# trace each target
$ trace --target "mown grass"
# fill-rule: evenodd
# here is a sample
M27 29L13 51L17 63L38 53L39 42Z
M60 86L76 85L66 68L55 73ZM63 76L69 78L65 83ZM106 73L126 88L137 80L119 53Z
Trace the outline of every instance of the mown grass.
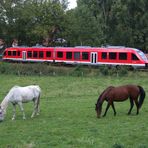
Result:
M0 147L5 148L47 148L51 147L64 148L69 148L73 147L80 148L118 148L122 147L129 148L148 148L148 139L147 135L148 131L148 98L146 97L143 105L138 116L134 115L136 114L135 106L132 112L132 115L128 116L127 114L129 107L129 100L121 103L114 103L117 111L117 116L114 118L112 109L110 108L105 118L97 119L95 111L95 104L99 95L107 86L112 85L135 84L142 85L147 93L148 91L148 81L147 74L140 73L136 74L132 74L128 77L112 77L108 76L84 77L60 76L20 76L20 77L13 75L0 75L0 101L1 101L13 85L19 85L23 86L33 84L38 84L42 89L41 103L40 105L41 111L40 115L32 119L30 118L33 104L31 103L24 104L27 119L22 121L22 115L19 109L17 107L17 116L15 121L11 121L12 111L12 107L10 104L7 110L7 115L4 122L0 123ZM106 106L105 102L103 106L103 112Z

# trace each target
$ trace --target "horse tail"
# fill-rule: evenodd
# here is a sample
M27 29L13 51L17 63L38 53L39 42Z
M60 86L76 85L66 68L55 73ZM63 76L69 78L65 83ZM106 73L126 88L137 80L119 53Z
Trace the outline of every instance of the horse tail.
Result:
M138 108L140 109L144 101L146 93L145 93L144 89L140 86L138 86L138 87L140 91L140 96L138 104Z

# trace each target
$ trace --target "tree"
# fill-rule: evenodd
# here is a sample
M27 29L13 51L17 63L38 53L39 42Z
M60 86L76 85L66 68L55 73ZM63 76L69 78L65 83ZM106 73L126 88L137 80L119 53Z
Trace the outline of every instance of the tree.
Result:
M23 44L33 45L37 42L39 42L42 38L47 37L48 37L50 32L52 32L53 28L53 27L57 26L60 28L64 27L63 26L62 22L64 21L65 10L66 6L66 0L61 4L59 1L39 0L22 0L14 1L14 2L10 0L2 0L0 3L0 16L1 24L6 24L2 26L0 26L0 30L3 30L2 34L8 37L6 37L9 42L14 38L14 37L19 39L22 43Z

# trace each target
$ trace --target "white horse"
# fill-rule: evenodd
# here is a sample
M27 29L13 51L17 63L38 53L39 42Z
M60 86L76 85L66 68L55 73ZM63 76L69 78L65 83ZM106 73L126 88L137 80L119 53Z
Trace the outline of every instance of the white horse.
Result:
M12 87L8 93L3 100L0 106L0 108L2 111L1 115L4 120L4 115L6 114L6 110L8 106L9 102L11 102L12 103L14 108L13 109L13 113L12 120L14 120L16 116L16 105L18 104L23 114L23 119L26 119L24 110L23 105L23 103L28 103L26 102L33 101L34 103L34 109L32 114L31 117L32 118L37 114L38 116L39 112L39 103L41 91L40 87L37 85L32 85L24 87L16 86Z

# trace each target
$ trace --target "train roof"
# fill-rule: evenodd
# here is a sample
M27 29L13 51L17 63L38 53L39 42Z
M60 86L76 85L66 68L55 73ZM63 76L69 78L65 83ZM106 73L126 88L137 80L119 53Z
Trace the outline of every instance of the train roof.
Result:
M39 49L48 50L48 49L55 50L53 49L67 51L73 50L78 51L82 50L80 51L91 51L96 52L100 50L102 50L106 52L109 50L110 51L118 52L119 51L123 52L124 51L128 51L143 52L140 50L135 48L120 46L110 46L104 47L106 46L100 47L96 47L84 46L68 47L45 47L41 46L25 47L20 46L16 47L10 47L5 49L8 50L31 50L29 49L34 50L41 50Z

